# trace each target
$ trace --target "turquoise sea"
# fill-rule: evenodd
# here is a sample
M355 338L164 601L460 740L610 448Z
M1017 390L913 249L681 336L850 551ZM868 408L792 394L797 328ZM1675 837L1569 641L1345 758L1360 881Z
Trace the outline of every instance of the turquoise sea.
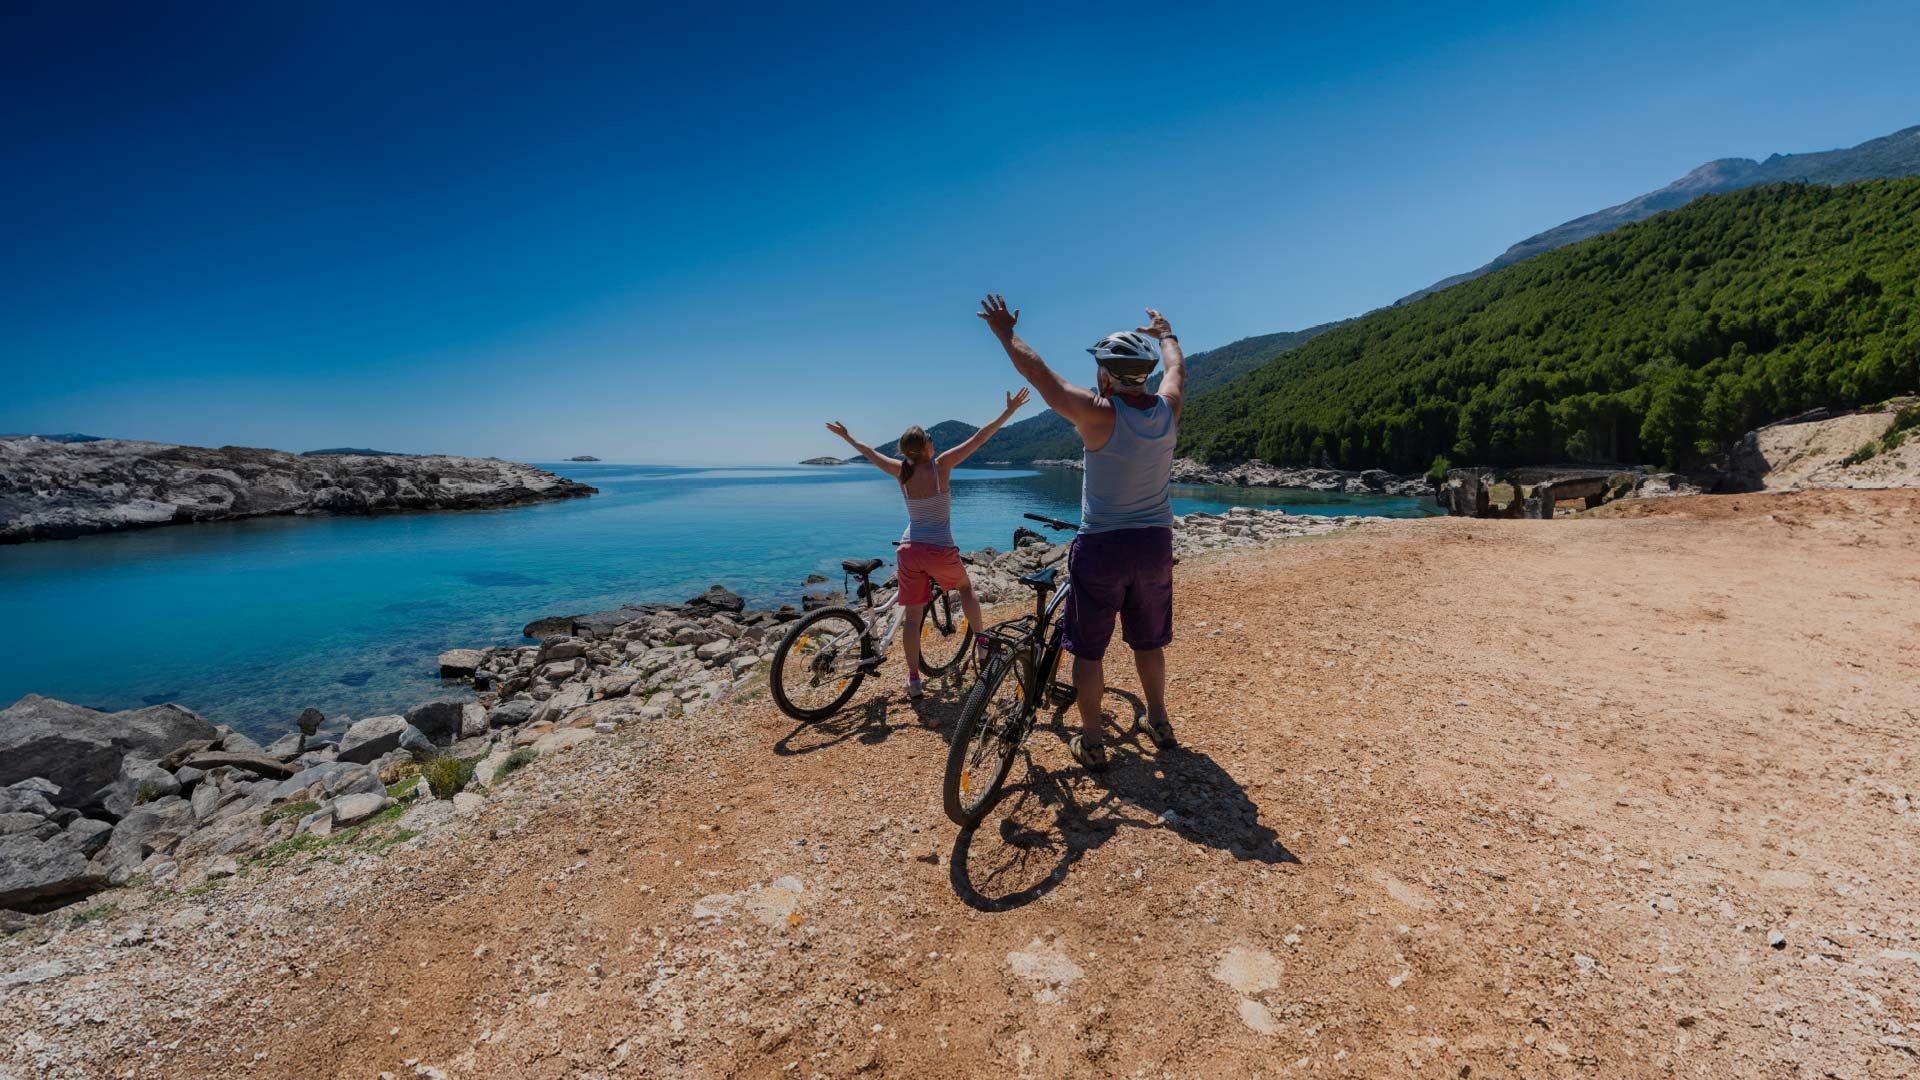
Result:
M762 607L797 600L804 577L816 570L839 582L838 561L847 557L890 557L905 518L896 485L870 467L698 468L563 463L544 467L600 488L595 497L500 511L272 519L163 528L116 535L0 547L0 705L31 691L106 710L173 701L251 733L278 735L305 706L356 717L395 711L446 691L436 676L435 657L444 648L522 641L518 629L538 616L606 609L628 602L683 600L720 582ZM1076 517L1080 474L1069 470L963 469L953 483L956 538L963 548L1007 547L1024 511ZM1175 491L1178 513L1252 504L1308 513L1418 516L1436 512L1430 500L1239 488L1181 487Z

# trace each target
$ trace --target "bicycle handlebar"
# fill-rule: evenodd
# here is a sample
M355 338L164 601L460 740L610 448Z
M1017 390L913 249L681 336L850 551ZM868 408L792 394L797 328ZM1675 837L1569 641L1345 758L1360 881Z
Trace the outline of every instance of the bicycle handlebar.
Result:
M1025 513L1024 518L1039 522L1056 531L1075 531L1079 527L1075 524L1033 513Z

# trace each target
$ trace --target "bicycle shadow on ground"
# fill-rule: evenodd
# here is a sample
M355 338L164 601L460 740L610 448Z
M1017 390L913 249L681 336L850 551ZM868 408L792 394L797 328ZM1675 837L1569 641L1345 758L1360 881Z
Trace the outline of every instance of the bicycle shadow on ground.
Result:
M926 695L919 703L907 700L903 686L889 686L849 705L834 716L818 721L802 721L773 744L773 752L780 756L797 756L823 751L850 741L865 745L884 744L895 732L917 728L936 729L950 732L959 713L968 684L948 677L929 681Z
M1237 781L1206 754L1184 746L1157 752L1143 736L1144 704L1130 692L1108 688L1105 701L1109 715L1109 767L1105 774L1091 777L1077 765L1049 769L1036 763L1033 744L1039 742L1048 761L1071 761L1063 746L1056 751L1044 741L1050 734L1063 744L1079 722L1071 706L1052 712L1052 730L1037 730L998 804L981 827L961 830L950 856L950 882L957 896L971 907L988 912L1013 910L1036 900L1064 882L1075 863L1125 828L1166 829L1190 842L1230 852L1237 860L1272 865L1301 862L1259 818L1259 809Z

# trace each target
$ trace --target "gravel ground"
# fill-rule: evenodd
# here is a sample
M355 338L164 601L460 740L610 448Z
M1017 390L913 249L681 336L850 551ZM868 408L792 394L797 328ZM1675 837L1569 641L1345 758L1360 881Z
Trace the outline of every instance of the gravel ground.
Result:
M63 1077L1161 1076L1894 1077L1920 1074L1920 809L1920 500L1912 491L1661 499L1571 521L1396 521L1182 562L1171 696L1184 747L1163 753L1130 741L1104 778L1074 768L1055 723L1037 732L1005 802L978 832L959 835L940 812L938 782L957 693L947 685L916 710L890 678L869 685L836 721L796 727L762 700L634 726L535 762L475 808L416 807L388 834L250 867L195 893L123 888L77 916L0 940L0 1075ZM1125 728L1137 707L1124 658L1111 666L1111 706Z

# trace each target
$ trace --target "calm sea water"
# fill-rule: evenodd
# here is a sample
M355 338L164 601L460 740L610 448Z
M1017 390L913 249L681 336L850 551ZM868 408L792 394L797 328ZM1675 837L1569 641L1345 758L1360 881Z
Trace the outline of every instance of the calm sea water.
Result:
M796 600L806 575L817 570L838 582L842 557L890 556L905 519L896 484L865 466L709 469L565 463L546 467L602 489L592 498L499 511L358 517L282 518L177 527L0 549L0 705L31 691L107 710L176 700L213 720L259 734L280 735L304 706L357 717L395 711L442 693L434 658L445 648L521 641L519 628L538 616L606 609L627 602L683 600L720 582L762 607ZM1024 511L1076 517L1080 475L1069 470L959 470L953 486L956 538L963 548L1007 547ZM1174 500L1180 514L1247 503L1308 513L1416 516L1435 512L1430 500L1183 486Z

